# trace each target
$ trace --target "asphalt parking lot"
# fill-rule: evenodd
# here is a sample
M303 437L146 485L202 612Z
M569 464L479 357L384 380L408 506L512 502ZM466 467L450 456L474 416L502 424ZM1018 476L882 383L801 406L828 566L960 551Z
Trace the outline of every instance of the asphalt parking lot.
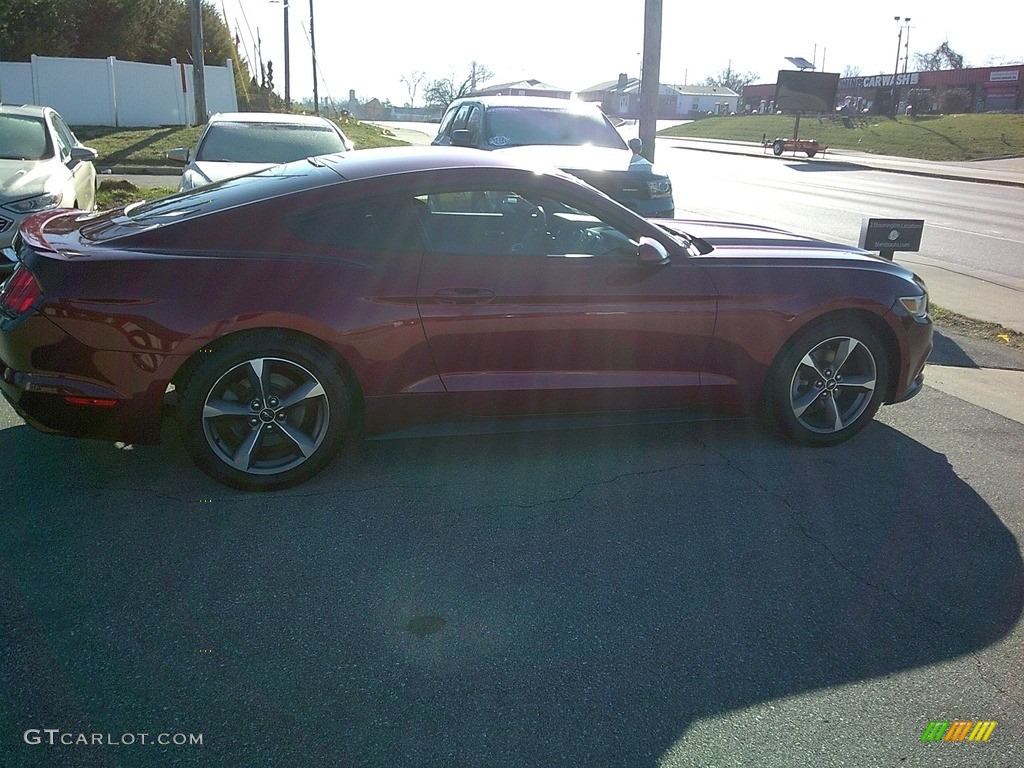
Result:
M801 449L733 420L374 441L353 448L306 486L280 493L249 496L220 487L196 472L177 444L129 449L36 434L0 405L4 525L0 534L0 655L4 680L0 727L5 765L228 766L539 765L1019 765L1024 731L1020 619L1024 596L1021 448L1024 426L928 387L915 401L884 410L862 436L835 449ZM28 745L21 734L42 727L73 733L199 733L203 745ZM930 720L958 718L998 720L989 743L945 745L919 741Z

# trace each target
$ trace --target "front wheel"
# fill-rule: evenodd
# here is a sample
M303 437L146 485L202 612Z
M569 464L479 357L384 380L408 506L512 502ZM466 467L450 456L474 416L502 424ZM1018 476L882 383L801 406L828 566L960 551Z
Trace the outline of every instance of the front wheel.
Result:
M888 375L888 363L885 350L876 332L861 322L836 320L806 329L795 336L779 355L771 369L766 386L766 406L777 424L794 440L805 445L833 445L847 440L862 430L877 412L885 393Z
M784 153L785 149L785 143L781 140L776 140L773 144L773 152L775 156L780 156Z
M343 377L322 351L306 341L270 331L263 335L252 334L211 351L186 383L179 412L180 429L184 446L198 466L217 481L244 490L271 490L295 485L308 479L325 467L341 445L348 425L350 396Z

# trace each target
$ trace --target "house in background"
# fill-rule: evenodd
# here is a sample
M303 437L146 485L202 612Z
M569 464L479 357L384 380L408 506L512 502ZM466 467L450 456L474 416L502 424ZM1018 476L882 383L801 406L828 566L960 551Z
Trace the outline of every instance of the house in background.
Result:
M568 99L573 95L570 90L559 88L536 79L527 79L515 82L492 85L477 90L469 95L476 96L505 95L528 96L541 96Z
M737 111L740 95L726 87L661 84L659 91L658 119L695 119L709 115L728 115ZM580 91L576 94L581 100L598 103L607 115L626 119L638 119L640 110L640 80L621 73L617 80L600 83Z

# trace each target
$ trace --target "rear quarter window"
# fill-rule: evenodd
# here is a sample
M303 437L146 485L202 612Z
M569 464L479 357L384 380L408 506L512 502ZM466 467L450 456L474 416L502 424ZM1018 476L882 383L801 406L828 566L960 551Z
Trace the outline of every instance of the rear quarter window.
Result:
M304 160L284 165L276 166L254 174L226 180L150 202L131 205L122 210L98 216L81 228L81 234L89 240L100 241L131 235L150 228L174 224L217 212L343 181L333 170L310 161Z

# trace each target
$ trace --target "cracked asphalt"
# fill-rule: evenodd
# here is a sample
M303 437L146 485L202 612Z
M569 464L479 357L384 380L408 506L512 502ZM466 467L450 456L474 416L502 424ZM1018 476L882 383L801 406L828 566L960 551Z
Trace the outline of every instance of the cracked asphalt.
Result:
M0 404L2 518L0 537L0 765L17 766L1016 766L1024 763L1022 502L1024 426L928 387L911 402L885 409L861 437L832 449L799 449L738 419L385 440L354 446L316 480L290 491L250 496L218 486L194 469L177 443L128 449L37 434ZM71 734L202 733L202 746L25 744L25 730L48 728ZM931 720L997 720L988 743L923 744L919 736ZM965 342L947 355L978 358L984 353Z

